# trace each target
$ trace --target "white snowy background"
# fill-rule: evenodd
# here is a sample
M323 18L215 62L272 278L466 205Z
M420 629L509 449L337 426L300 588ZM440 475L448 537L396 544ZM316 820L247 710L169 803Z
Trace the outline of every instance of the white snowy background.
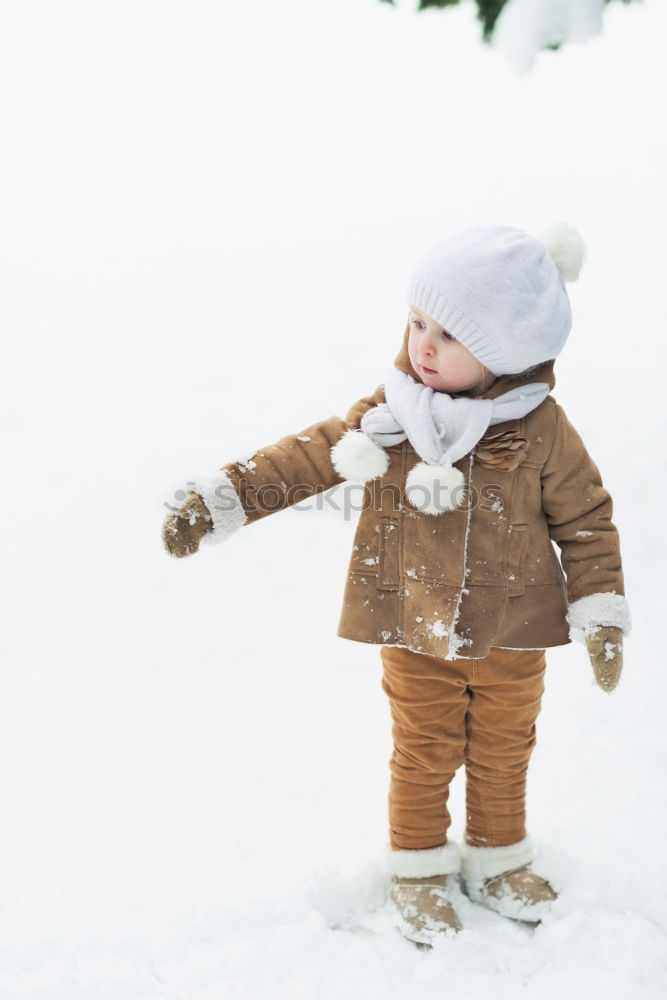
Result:
M158 0L4 0L0 9L0 250L2 490L2 595L0 731L0 995L3 1000L243 1000L331 998L659 998L667 991L666 783L664 610L665 396L665 58L667 7L658 0L608 6L600 36L537 55L531 72L518 73L499 49L482 47L473 4L416 15L414 2L391 7L372 0L257 0L250 3ZM178 486L348 407L377 386L398 351L406 317L405 287L411 268L431 243L460 228L487 222L515 224L535 232L561 218L578 225L589 247L582 278L571 290L575 323L556 368L555 395L579 430L614 497L633 623L621 685L610 697L597 688L582 646L552 649L529 782L529 828L560 897L544 924L532 932L469 904L461 910L465 930L426 953L398 936L385 909L390 726L378 648L335 637L357 513L331 507L278 513L188 560L170 560L161 548L160 524ZM458 774L452 792L453 838L463 834L463 778ZM520 38L516 67L534 57Z

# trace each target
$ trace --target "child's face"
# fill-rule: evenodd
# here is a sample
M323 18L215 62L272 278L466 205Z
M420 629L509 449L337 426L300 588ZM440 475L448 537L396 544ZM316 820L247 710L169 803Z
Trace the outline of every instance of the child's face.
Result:
M483 369L479 361L459 342L430 317L415 307L411 307L409 317L410 328L408 344L408 352L411 364L426 386L435 390L449 393L465 391L479 382Z

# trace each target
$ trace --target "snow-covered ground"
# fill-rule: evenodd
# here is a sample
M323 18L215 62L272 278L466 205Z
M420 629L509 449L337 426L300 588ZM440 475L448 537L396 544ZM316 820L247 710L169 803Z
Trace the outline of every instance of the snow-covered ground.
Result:
M258 1000L328 998L659 998L667 991L665 659L663 596L666 408L662 369L665 331L665 4L609 5L602 37L538 56L533 72L518 77L495 51L481 47L473 5L415 16L412 2L393 8L373 0L256 0L252 3L5 0L0 11L1 422L3 442L0 821L0 997L4 1000ZM410 269L432 242L467 225L502 221L537 231L562 217L581 228L590 254L572 294L575 329L557 365L555 396L582 434L614 497L633 621L622 682L611 697L598 690L582 647L552 649L529 784L530 829L561 898L535 932L468 904L462 934L427 954L399 937L385 908L386 802L391 741L378 649L335 636L356 516L330 506L278 513L188 560L170 560L161 549L160 524L178 486L347 407L376 387L398 350L406 316L405 288ZM463 833L463 784L458 774L452 791L455 839Z

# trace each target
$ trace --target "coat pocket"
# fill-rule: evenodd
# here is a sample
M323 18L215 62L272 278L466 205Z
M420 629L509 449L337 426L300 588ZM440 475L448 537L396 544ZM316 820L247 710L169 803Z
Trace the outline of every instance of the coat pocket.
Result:
M399 556L400 544L399 540L400 534L398 518L382 517L379 522L379 542L377 586L378 590L398 590L399 584Z
M526 560L528 523L515 523L508 526L508 541L506 561L504 569L506 579L508 583L508 596L515 596L525 592L525 564Z

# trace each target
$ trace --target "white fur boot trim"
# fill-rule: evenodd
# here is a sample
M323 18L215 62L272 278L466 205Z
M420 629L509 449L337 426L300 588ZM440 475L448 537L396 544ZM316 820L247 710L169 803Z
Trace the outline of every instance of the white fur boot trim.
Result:
M587 636L594 634L598 626L604 625L620 627L624 635L628 635L631 629L631 622L628 604L625 597L613 591L608 593L597 593L583 597L569 605L566 618L570 627L569 638L584 643Z
M455 509L462 497L465 478L462 472L449 464L443 465L420 462L411 469L407 477L404 491L407 500L416 510L433 515Z
M385 474L389 465L389 458L385 450L374 442L367 434L359 430L348 430L332 448L330 453L334 468L343 479L364 482L372 480Z
M475 902L479 899L484 881L514 870L532 862L538 854L529 836L511 845L495 847L477 847L466 844L462 846L462 872L470 898Z
M211 515L213 522L213 531L207 533L202 540L208 544L217 544L228 539L234 533L246 522L247 518L240 499L233 484L225 472L221 471L214 476L202 478L188 484L193 492L198 493L204 501Z
M450 842L444 845L433 848L421 849L392 849L388 844L387 848L388 866L391 874L400 877L411 877L418 878L458 872L460 865L460 850L456 843Z

